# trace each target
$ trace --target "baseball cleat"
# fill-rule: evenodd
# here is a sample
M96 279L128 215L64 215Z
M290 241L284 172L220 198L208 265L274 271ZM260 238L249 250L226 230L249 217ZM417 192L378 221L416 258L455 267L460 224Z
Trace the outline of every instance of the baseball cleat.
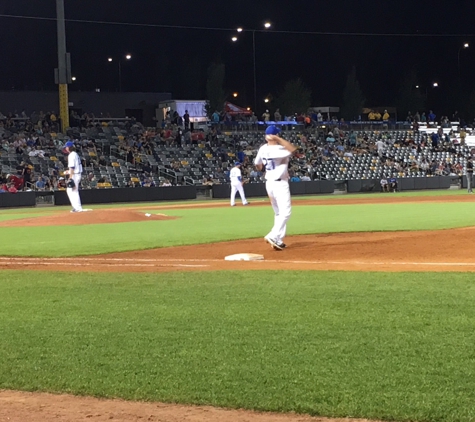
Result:
M243 204L245 206L250 204L251 203L247 202Z
M265 238L264 236L265 241L270 244L273 249L276 250L281 250L283 249L277 241L271 238L266 236Z
M73 213L82 212L79 210L73 209L69 212Z

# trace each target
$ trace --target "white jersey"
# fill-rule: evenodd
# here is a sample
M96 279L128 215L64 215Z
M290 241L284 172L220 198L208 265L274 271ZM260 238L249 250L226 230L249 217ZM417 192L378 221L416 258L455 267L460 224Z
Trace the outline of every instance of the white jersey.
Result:
M241 174L241 170L237 167L235 167L231 169L230 174L230 180L232 185L236 185L241 184L242 179Z
M74 170L74 174L82 174L82 166L81 161L78 155L75 151L72 151L68 156L68 168L73 168Z
M292 153L280 145L273 145L265 144L260 147L254 162L256 165L263 164L266 172L265 179L269 181L286 180L286 182L289 178L288 170L289 158L292 154Z

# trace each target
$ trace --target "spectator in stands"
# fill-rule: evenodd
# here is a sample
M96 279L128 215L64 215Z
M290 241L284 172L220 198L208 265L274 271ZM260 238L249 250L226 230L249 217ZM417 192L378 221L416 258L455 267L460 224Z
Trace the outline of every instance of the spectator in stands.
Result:
M246 156L242 148L239 148L238 152L237 153L237 157L239 162L244 163L246 159Z
M270 120L270 115L269 110L267 110L263 113L262 117L262 121L267 122L271 121Z
M463 147L465 145L466 135L466 131L464 127L463 126L460 130L459 137L460 135L460 143Z
M204 177L202 181L202 185L210 188L212 187L214 183L213 182L211 178L205 177Z
M190 116L187 109L186 111L185 109L185 115L184 113L183 118L184 126L185 130L188 129L190 129Z
M301 177L301 181L305 182L310 181L311 181L311 178L309 173L306 173L305 175Z
M172 186L172 185L168 179L164 179L164 180L161 185L163 187L168 187Z
M187 145L191 145L192 141L192 135L190 130L185 130L183 138L184 140L184 144Z
M277 108L274 114L274 120L275 122L279 122L282 121L282 117L280 113L280 109L278 108Z
M436 118L436 116L431 109L429 112L428 118L429 122L435 122Z
M35 184L37 190L42 191L44 191L46 186L46 184L42 176L39 176L38 179Z
M386 147L386 146L385 142L381 139L379 139L375 144L375 145L377 149L378 156L381 158L383 157Z
M98 162L99 166L106 166L107 164L107 162L104 156L100 156L99 160Z
M144 187L155 187L155 185L153 181L149 178L144 178L142 182L141 181L141 186Z
M331 144L335 143L336 140L335 139L332 132L328 132L327 139L326 137L326 142Z
M473 185L473 169L474 169L472 157L470 156L467 161L466 168L467 189L468 194L469 193L473 193L472 187Z
M393 192L396 192L398 187L397 179L394 177L390 177L388 181L389 185L389 190Z
M14 183L10 182L11 183L7 184L7 189L9 193L17 193L19 191L16 187Z
M215 110L211 117L212 123L216 125L219 124L220 120L220 115L218 111L216 110Z
M127 150L126 160L128 163L135 164L135 157L133 149L129 147Z
M384 115L383 113L382 120L384 121L388 121L390 117L390 116L387 110L384 110Z

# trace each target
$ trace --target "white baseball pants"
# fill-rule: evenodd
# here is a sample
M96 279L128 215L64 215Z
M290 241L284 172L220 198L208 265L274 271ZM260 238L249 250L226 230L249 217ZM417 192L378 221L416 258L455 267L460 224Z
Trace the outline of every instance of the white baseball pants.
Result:
M266 181L266 189L271 202L271 204L275 214L273 227L267 236L273 239L279 243L282 242L286 234L286 226L291 214L291 198L289 184L287 181Z
M231 196L230 198L231 206L233 206L235 205L235 201L236 193L239 192L240 196L241 199L243 204L247 204L247 200L246 200L243 187L241 183L234 185L233 183L231 186Z
M73 188L67 188L66 191L71 204L72 208L77 211L82 211L82 207L79 192L79 187L81 179L81 174L74 174L72 177L75 183L75 187Z

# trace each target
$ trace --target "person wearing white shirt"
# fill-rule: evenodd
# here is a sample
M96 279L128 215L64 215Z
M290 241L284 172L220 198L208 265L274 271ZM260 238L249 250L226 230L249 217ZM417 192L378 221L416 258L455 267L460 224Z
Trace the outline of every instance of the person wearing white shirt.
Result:
M379 157L383 157L382 156L385 150L385 142L380 139L375 144L375 145L377 148L378 153Z
M74 183L74 187L67 187L66 191L71 204L72 208L71 212L82 212L83 210L79 193L79 187L81 179L82 169L82 165L79 156L75 150L74 143L71 141L67 141L64 146L64 150L68 155L68 168L65 172Z
M241 162L235 162L234 166L230 172L231 194L230 200L231 206L235 206L235 201L236 193L239 192L241 199L243 205L247 205L249 204L246 199L243 187L243 183L242 176L240 168L241 166Z
M291 213L291 199L289 185L289 177L288 168L290 157L298 148L289 142L277 136L282 131L273 124L266 129L266 138L267 143L260 147L254 162L259 171L265 170L266 188L275 215L274 220L274 224L271 230L264 238L275 250L283 250L286 246L283 242L286 232L286 225Z

